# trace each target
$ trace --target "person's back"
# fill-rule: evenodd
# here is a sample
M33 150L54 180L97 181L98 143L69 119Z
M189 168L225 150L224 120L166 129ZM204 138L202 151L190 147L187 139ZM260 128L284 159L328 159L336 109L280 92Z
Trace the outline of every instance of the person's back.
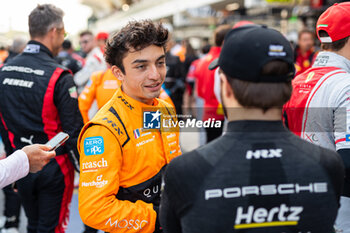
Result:
M342 189L344 170L340 157L334 152L311 144L297 137L283 126L281 119L281 108L291 95L291 80L294 74L293 54L289 42L277 31L261 26L244 26L231 30L226 37L219 59L212 63L211 70L220 67L221 93L224 111L229 123L224 135L208 144L173 160L168 166L165 177L165 185L161 203L161 223L165 232L203 232L295 232L332 232L339 205L339 200ZM239 56L239 60L232 58L232 54ZM253 47L255 40L259 40L259 44Z
M308 141L329 149L338 150L344 146L345 136L346 132L346 120L345 113L347 104L344 100L349 97L347 93L350 87L348 70L346 60L337 54L328 52L320 52L315 63L312 68L296 77L293 81L293 85L294 93L289 102L285 105L286 123L289 129L297 135ZM324 66L324 58L327 58L327 67Z
M344 232L350 232L350 168L350 140L349 136L350 122L349 110L350 106L349 98L350 90L350 42L349 38L350 34L349 30L350 26L349 21L350 3L339 3L330 7L319 17L316 27L317 35L321 43L322 51L317 55L316 60L312 68L297 76L293 82L293 93L291 99L284 107L284 115L286 124L289 128L293 132L304 139L321 146L337 152L342 158L346 172L344 182L344 188L341 199L341 207L338 214L335 229Z
M338 198L340 194L340 187L342 171L340 159L335 153L312 145L298 138L285 129L280 122L244 121L237 121L228 123L228 132L218 139L212 142L210 148L204 147L186 154L169 165L169 169L176 178L164 181L172 185L167 191L170 197L179 197L176 202L168 204L176 206L176 215L181 217L182 233L209 232L237 232L241 229L245 229L249 232L331 232L338 208Z
M0 73L0 119L0 131L5 143L6 154L9 154L24 146L37 143L44 144L62 130L71 136L64 145L56 150L57 156L53 159L38 174L30 174L17 182L18 189L28 220L27 232L64 232L66 227L69 213L69 207L73 190L74 172L74 166L79 167L79 156L76 146L79 131L83 124L78 107L76 87L73 82L73 78L69 71L55 62L53 58L57 54L64 39L63 11L50 4L36 6L29 16L29 27L31 38L22 54L18 55L3 66Z

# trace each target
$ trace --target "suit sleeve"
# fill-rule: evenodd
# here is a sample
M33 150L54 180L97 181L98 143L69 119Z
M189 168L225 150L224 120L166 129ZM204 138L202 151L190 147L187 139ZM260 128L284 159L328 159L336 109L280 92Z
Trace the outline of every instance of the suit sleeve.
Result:
M96 79L99 74L93 74L82 92L79 96L78 101L79 103L79 107L81 114L83 118L84 124L88 122L90 120L88 115L89 109L90 109L92 104L96 97Z
M29 161L27 156L25 152L21 150L17 150L7 158L2 160L0 160L0 188L2 188L22 178L28 174L29 172Z
M162 194L161 198L160 211L160 218L159 216L161 226L164 232L165 233L181 233L181 227L180 218L176 215L176 209L174 203L178 201L173 199L176 198L175 192L173 192L170 190L177 187L172 183L173 176L171 167L169 166L166 171L166 172L164 180L165 184L164 191Z
M134 203L123 200L118 200L116 196L119 190L119 183L120 178L119 174L122 168L122 152L119 143L112 133L105 126L93 125L85 130L81 136L78 147L81 155L80 160L81 169L79 191L79 209L80 215L84 223L94 228L102 230L106 232L153 232L155 229L157 215L152 205L139 200Z
M79 154L76 146L79 133L83 125L83 121L81 115L79 111L78 104L76 87L74 83L72 75L69 73L64 73L57 82L55 87L54 102L57 108L63 131L68 134L70 137L65 144L65 148L67 149L69 156L74 166L78 170L79 168Z

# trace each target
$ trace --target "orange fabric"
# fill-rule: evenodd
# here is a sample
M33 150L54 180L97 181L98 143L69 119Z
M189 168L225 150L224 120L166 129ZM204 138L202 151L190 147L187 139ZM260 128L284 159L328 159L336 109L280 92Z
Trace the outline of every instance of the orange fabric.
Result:
M79 104L79 108L85 124L90 120L88 114L89 110L95 98L97 102L98 109L101 109L111 98L115 92L121 85L121 81L115 77L110 69L105 70L107 71L101 71L93 73L88 83L84 88L83 92L80 95L78 99ZM174 106L174 105L171 99L162 88L159 98L164 100L168 103Z
M108 102L115 92L121 85L121 81L115 77L110 69L105 71L101 71L93 73L89 81L80 95L78 99L79 104L79 108L85 124L90 120L88 116L88 112L94 100L96 99L99 110L102 106Z
M3 63L5 61L9 54L8 51L4 50L0 50L0 62Z
M80 155L80 161L79 212L84 223L92 227L108 232L154 232L157 215L152 204L139 200L134 203L126 200L118 200L116 196L120 188L127 188L147 182L157 175L163 167L175 157L181 154L178 131L164 132L142 130L143 109L147 107L158 107L163 114L166 109L171 109L170 105L159 99L154 99L154 106L146 105L135 100L128 96L119 88L111 99L81 131L78 141L78 148ZM103 140L103 150L100 146L98 152L92 155L91 148L91 140L99 140ZM112 108L118 113L113 113Z
M174 55L178 56L181 62L184 62L186 58L186 48L182 46L181 45L181 49Z
M159 98L163 100L169 104L171 104L174 109L175 107L175 106L173 102L170 97L162 87L159 97Z

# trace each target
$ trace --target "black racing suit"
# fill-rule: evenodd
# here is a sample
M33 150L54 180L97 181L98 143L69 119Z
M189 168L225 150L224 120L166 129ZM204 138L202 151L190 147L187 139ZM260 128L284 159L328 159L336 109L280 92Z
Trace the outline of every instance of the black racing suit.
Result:
M31 173L17 182L19 192L28 220L28 232L49 232L63 232L67 225L70 203L73 189L74 167L79 167L79 155L77 151L76 144L79 132L83 125L83 121L78 108L77 93L72 75L63 67L57 64L48 48L36 41L30 41L23 53L19 55L3 66L0 73L0 130L5 146L6 153L10 154L26 145L36 143L44 144L59 132L64 131L70 135L70 139L62 146L56 150L57 156L53 159L39 172L35 174Z
M314 233L331 232L337 213L344 175L344 168L340 158L335 152L313 145L297 137L285 129L280 121L236 121L228 123L228 131L223 136L204 146L175 159L168 165L165 177L165 188L162 196L160 214L160 222L165 232L202 233L211 232L264 232L269 233L277 232Z

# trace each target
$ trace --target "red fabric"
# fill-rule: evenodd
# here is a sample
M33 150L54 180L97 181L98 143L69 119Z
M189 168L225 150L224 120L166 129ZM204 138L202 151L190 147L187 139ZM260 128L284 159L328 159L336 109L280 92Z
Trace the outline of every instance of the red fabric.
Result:
M61 125L58 114L57 108L55 107L54 100L54 91L55 85L58 79L63 71L64 70L60 68L56 68L49 82L44 98L42 112L42 118L44 126L44 132L48 135L48 139L50 139L56 135L61 129Z
M311 67L315 57L316 57L316 52L313 56L311 63L309 59L311 55L314 52L311 50L308 51L304 54L303 55L300 51L300 49L297 49L296 54L296 60L295 64L296 72L296 76L302 73L307 70L307 69Z
M217 120L224 120L224 115L218 115L217 112L219 105L218 101L215 96L214 91L214 78L215 70L209 70L208 67L211 62L215 59L219 57L221 51L221 47L217 47L213 46L210 50L208 54L199 60L197 67L194 73L196 79L197 92L198 96L204 99L204 109L203 120L208 120L209 118L213 118Z
M96 39L99 40L107 40L109 36L110 35L106 32L100 32L96 35Z
M341 138L343 139L339 139L335 141L335 145L336 144L340 142L346 141L346 138Z
M64 70L60 68L56 68L49 82L44 98L42 112L42 118L44 126L44 131L48 136L49 140L50 139L55 136L58 132L62 130L57 109L54 103L54 89L57 81L60 76ZM56 156L55 159L59 165L64 176L65 187L62 200L59 219L59 223L55 229L55 233L64 233L67 227L69 218L69 208L72 196L73 189L74 183L74 170L73 166L68 157L68 154L63 154L65 155Z
M317 22L316 27L317 35L320 40L319 31L323 30L327 32L332 41L333 42L344 38L350 36L350 29L349 31L350 23L350 2L345 2L341 3L336 3L332 6L328 8L325 12L322 13Z
M58 224L55 229L55 233L63 233L65 232L68 225L69 219L69 215L70 209L69 211L74 185L74 169L72 164L69 159L67 154L63 154L65 155L56 156L55 158L61 169L62 173L64 177L65 186L63 195L62 200Z
M316 85L322 77L333 71L340 69L336 67L318 67L316 68L312 68L298 76L294 79L292 83L293 87L293 91L292 95L290 99L284 106L284 111L287 115L288 127L292 132L300 137L304 127L307 120L307 110L312 99L318 88L322 86L322 83L326 81L330 77L336 74L345 73L344 71L335 72L335 73L325 78L320 85L318 85L317 89L313 90ZM305 118L304 117L304 112L306 113ZM314 93L310 96L310 95L311 93Z
M14 148L16 148L14 144L14 134L10 131L8 129L1 113L0 112L0 116L2 123L3 124L5 129L8 133L8 137L10 141L12 148L16 149Z

